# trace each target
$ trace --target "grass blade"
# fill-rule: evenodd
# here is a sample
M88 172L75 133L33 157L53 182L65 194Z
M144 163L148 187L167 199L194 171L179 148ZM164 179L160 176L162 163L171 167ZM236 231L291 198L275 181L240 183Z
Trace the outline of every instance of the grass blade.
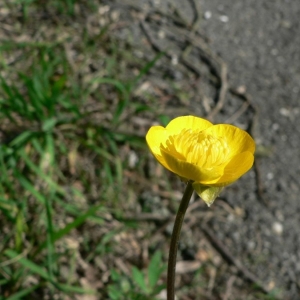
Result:
M50 282L57 288L63 291L70 293L92 294L95 294L95 291L91 290L87 290L80 287L65 285L67 284L61 284L56 282L52 280L48 273L42 268L28 259L19 255L17 252L9 249L4 252L5 255L11 259L16 259L16 261L29 270L43 278L45 280Z
M66 235L72 230L76 228L82 224L88 217L93 216L101 207L102 209L102 205L97 205L91 208L85 213L76 218L74 221L68 224L63 228L56 232L53 232L52 239L53 243L60 239ZM44 243L39 247L38 252L39 252L46 247L47 243Z
M38 285L34 285L33 287L27 288L12 295L5 299L8 300L18 300L22 299L26 296L28 295L39 287L40 287L40 284L36 284Z

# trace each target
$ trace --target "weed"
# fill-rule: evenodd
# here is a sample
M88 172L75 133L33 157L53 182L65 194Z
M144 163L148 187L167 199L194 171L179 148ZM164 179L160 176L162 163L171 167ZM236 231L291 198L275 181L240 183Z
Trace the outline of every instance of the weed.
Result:
M125 186L126 148L137 152L146 145L141 135L129 130L130 118L142 113L151 111L147 104L132 100L135 87L161 56L139 65L138 75L128 77L118 69L117 57L128 55L116 48L111 55L107 48L114 47L114 41L110 41L106 35L109 26L105 25L97 35L98 40L92 45L90 36L86 38L86 32L82 30L81 61L73 62L67 50L66 39L56 40L49 39L20 41L6 39L0 48L3 70L0 74L0 124L1 133L0 156L0 222L1 226L0 265L0 299L42 299L46 298L73 299L75 295L88 294L100 297L106 287L99 284L103 281L98 278L109 272L114 283L109 287L111 296L121 281L130 281L130 292L153 297L163 288L158 282L164 268L153 266L161 264L161 254L156 254L149 265L147 276L136 268L132 269L132 279L103 266L103 261L112 255L116 255L116 236L129 230L128 226L113 219L113 214L122 215L124 208L128 209L127 199L134 187ZM78 6L93 10L96 3L90 0L86 7L78 1L49 1L42 11L52 17L54 11L65 18L57 26L64 26L64 21L75 17ZM41 14L42 1L19 1L9 7L11 13L21 6L24 30L30 32L31 26L38 28L30 16ZM108 68L91 77L84 72L87 56L98 56L99 45L106 38L105 47L100 47L102 63ZM19 58L8 63L7 57L22 54ZM81 284L86 277L95 285ZM56 27L51 24L51 34L56 35ZM99 266L93 266L93 262L100 260ZM46 31L40 34L46 36L50 33Z

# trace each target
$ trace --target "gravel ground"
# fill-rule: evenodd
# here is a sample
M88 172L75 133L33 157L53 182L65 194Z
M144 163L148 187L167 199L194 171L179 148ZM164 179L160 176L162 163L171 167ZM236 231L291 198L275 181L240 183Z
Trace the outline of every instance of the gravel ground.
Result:
M143 45L145 54L166 49L174 82L182 82L183 89L193 80L194 86L190 95L193 99L186 103L180 98L178 102L170 101L166 108L172 116L178 114L178 107L183 106L182 111L196 114L200 116L208 114L214 122L224 122L231 120L236 125L249 129L255 138L258 146L258 153L255 167L237 183L227 188L221 196L222 205L217 204L212 207L213 214L208 223L215 237L230 250L230 254L241 262L243 268L255 274L255 281L259 282L267 290L275 290L278 298L287 299L300 299L300 237L299 233L300 215L299 186L297 178L299 174L300 143L299 128L296 123L300 113L299 93L300 71L300 35L296 33L300 32L300 2L288 0L245 1L235 0L163 1L144 1L137 2L131 1L116 1L113 7L119 10L121 17L131 22L130 30L118 33L125 38L130 32L137 46ZM182 39L186 33L196 32L200 30L199 37L206 49L202 51L193 48L189 57L189 64L182 60L177 66L177 60L186 45ZM224 102L216 114L211 114L210 106L217 102L222 84L220 67L226 66L228 87ZM250 95L256 110L248 110L239 117L232 118L243 104L242 97L236 97L230 89L240 90L240 95ZM182 79L187 74L180 68L181 64L194 73L193 66L202 74L200 82L192 76ZM189 24L196 24L183 32L178 23L178 16ZM169 11L176 20L169 22L170 16L165 16ZM234 296L228 299L247 299ZM150 39L143 27L151 33ZM169 82L163 80L166 90ZM158 65L161 71L166 65ZM214 79L208 74L215 74ZM174 34L174 27L178 34Z
M300 246L299 230L300 218L299 183L297 179L299 174L300 143L299 128L296 123L300 110L299 92L300 72L300 37L298 33L300 29L299 15L300 11L300 3L296 1L283 0L271 1L224 1L212 0L210 1L201 1L201 8L207 19L201 23L201 28L210 37L212 49L216 50L228 65L229 75L231 84L235 86L245 86L260 110L258 125L255 135L257 142L270 150L271 154L266 157L260 158L258 163L265 196L268 205L263 207L255 196L245 202L241 201L240 206L247 211L248 217L234 234L227 232L237 246L240 240L235 240L235 234L239 233L240 238L247 238L248 246L253 245L253 249L243 249L239 254L243 260L250 254L254 253L258 243L256 237L260 236L262 247L260 252L265 254L265 260L252 270L265 282L270 284L274 280L275 286L283 291L284 299L300 299L299 287L300 283Z

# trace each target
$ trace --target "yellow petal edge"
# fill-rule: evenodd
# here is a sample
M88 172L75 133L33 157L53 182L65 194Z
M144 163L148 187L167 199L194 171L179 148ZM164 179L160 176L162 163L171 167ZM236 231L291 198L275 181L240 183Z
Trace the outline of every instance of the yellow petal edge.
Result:
M251 136L245 131L232 125L226 124L220 124L214 125L210 122L204 119L192 116L183 116L173 119L166 127L158 126L152 126L145 137L150 150L159 163L185 181L194 181L193 186L198 195L210 206L221 191L223 187L234 182L244 174L252 167L254 160L255 143ZM202 136L211 136L217 139L212 138L214 147L218 147L214 140L225 141L229 151L221 162L211 164L208 159L205 167L197 162L189 163L188 158L184 155L189 155L189 151L199 151L194 146L188 136L183 134L188 130L193 133L193 137L196 133L196 144L202 140ZM199 152L209 156L208 152ZM180 140L180 145L173 142ZM202 161L207 156L200 156ZM171 148L168 148L171 144Z

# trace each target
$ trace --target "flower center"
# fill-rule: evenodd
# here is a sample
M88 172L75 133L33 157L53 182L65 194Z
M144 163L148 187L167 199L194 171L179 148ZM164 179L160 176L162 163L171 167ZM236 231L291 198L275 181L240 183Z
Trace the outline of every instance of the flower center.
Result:
M194 131L190 129L183 129L180 133L176 135L170 136L166 142L166 147L162 146L164 150L168 152L173 156L179 159L204 168L210 168L221 165L226 161L229 154L230 150L227 143L225 138L213 136L200 131Z

